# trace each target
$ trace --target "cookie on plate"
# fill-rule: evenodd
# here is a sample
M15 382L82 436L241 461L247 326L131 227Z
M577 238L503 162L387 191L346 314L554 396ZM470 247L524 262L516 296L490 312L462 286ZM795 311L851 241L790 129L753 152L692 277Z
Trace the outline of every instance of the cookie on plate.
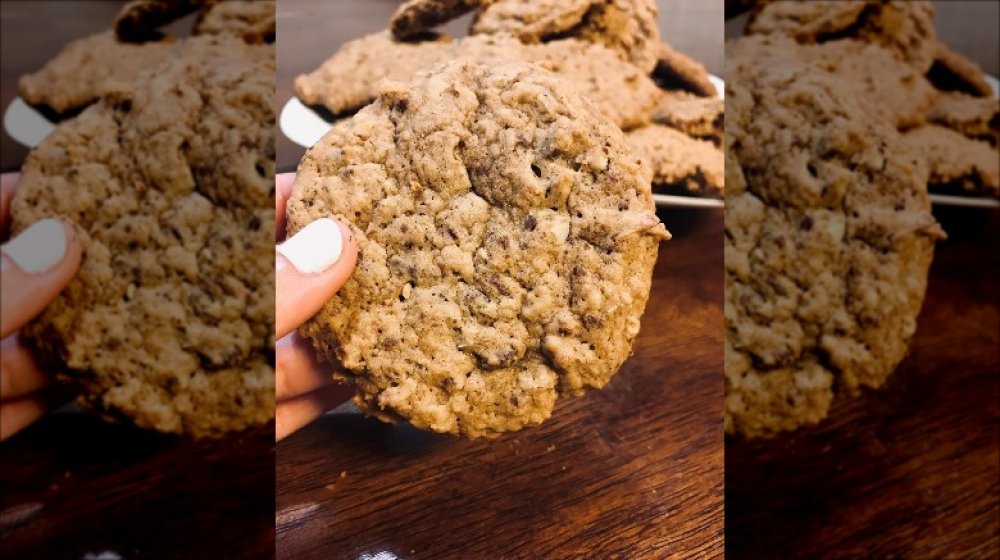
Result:
M200 13L194 29L194 34L230 34L238 36L251 43L274 43L276 31L276 5L274 0L225 0L213 3Z
M721 198L724 192L724 155L722 150L710 141L693 138L686 134L670 127L658 124L651 124L645 127L629 131L626 136L628 142L635 152L646 161L653 172L653 184L655 189L670 193L677 191L684 193Z
M176 42L168 40L135 44L119 42L111 30L71 42L39 71L21 77L18 83L18 92L29 104L47 107L58 114L69 113L86 107L103 95L128 86L141 72L174 55L179 48Z
M937 188L954 188L960 191L996 196L1000 195L1000 155L995 147L988 142L971 139L951 129L935 125L926 125L906 132L903 137L908 147L927 161L930 173L928 183Z
M422 429L474 437L490 437L540 423L550 416L557 397L604 386L630 354L648 295L658 243L670 236L655 215L649 172L628 147L619 128L601 118L595 106L554 75L535 65L516 63L477 64L456 60L420 73L410 84L387 83L376 101L332 130L308 151L299 168L288 212L289 235L321 217L335 217L350 224L360 247L357 269L345 285L301 331L325 358L338 360L346 369L342 376L357 387L355 401L364 412L388 421L407 421Z
M73 224L85 252L79 273L37 319L22 331L79 389L84 406L164 432L212 436L266 422L274 416L273 334L274 326L273 196L274 188L274 46L252 46L230 37L197 37L185 42L181 49L134 82L132 89L110 94L75 118L60 124L26 159L12 208L14 233L45 217L58 216Z
M321 104L335 115L356 110L375 98L381 80L408 81L419 72L445 60L460 59L486 64L515 60L540 64L563 77L598 105L606 115L621 127L628 129L646 124L662 93L650 79L631 65L623 64L616 53L601 45L574 39L566 39L539 44L525 45L509 35L478 35L455 41L446 38L417 42L402 42L394 40L389 32L384 31L349 42L342 47L316 70L295 79L295 94L306 104Z
M715 97L711 98L701 97L685 92L679 92L671 91L666 93L654 111L652 117L653 122L665 125L675 129L693 138L709 140L718 147L722 145L724 133L724 113L725 105L723 99Z
M923 75L931 66L938 50L933 23L933 5L928 1L892 0L840 0L772 1L759 2L747 26L747 34L776 34L789 36L802 43L811 44L846 38L852 38L884 46Z
M158 28L208 5L218 0L131 0L124 5L115 18L113 27L119 40L133 42L141 42L160 39L162 35L157 31Z
M1000 99L993 97L977 97L955 92L951 92L940 96L928 115L928 121L954 130L971 139L984 140L996 147L1000 142Z
M930 212L926 164L909 149L890 122L869 111L870 103L848 79L798 58L745 59L757 52L742 47L753 39L740 39L727 46L727 62L726 121L727 164L725 262L725 371L727 432L763 437L823 420L836 390L847 393L881 385L905 356L924 297L935 243L944 235Z
M984 73L979 65L951 49L946 45L939 42L936 46L934 63L928 73L928 78L935 88L944 91L956 91L980 97L995 97L996 93L985 78Z
M652 77L660 87L669 90L683 90L702 97L718 97L719 93L709 78L709 74L703 65L675 49L667 43L662 43L659 47L656 64L652 72Z
M472 11L480 5L483 0L406 0L397 10L390 21L389 27L394 37L400 40L405 40L422 35L436 27Z
M655 67L660 37L657 21L657 6L653 0L489 0L477 13L470 30L471 34L513 34L525 43L534 43L569 37L603 45L617 52L643 72L649 73Z

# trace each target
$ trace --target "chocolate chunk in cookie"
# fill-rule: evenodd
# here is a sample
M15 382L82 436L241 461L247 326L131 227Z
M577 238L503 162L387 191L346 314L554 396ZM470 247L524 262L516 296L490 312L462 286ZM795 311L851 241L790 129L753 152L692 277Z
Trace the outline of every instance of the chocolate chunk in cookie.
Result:
M274 415L274 263L273 259L274 183L274 46L251 46L236 38L196 37L134 82L131 89L109 94L77 117L59 125L26 159L12 209L14 234L42 218L57 216L73 224L85 251L78 274L37 319L21 332L79 387L83 405L164 432L212 436L266 422Z
M535 65L498 62L487 66L458 60L418 74L410 84L387 83L376 101L333 129L308 151L300 166L288 210L289 234L324 216L350 222L360 248L357 269L345 285L301 331L324 358L337 360L346 368L342 376L357 387L355 401L363 411L387 421L408 421L418 428L473 437L492 437L548 419L557 397L604 386L628 357L648 295L658 243L669 236L656 216L650 190L650 173L630 150L621 131L563 80Z

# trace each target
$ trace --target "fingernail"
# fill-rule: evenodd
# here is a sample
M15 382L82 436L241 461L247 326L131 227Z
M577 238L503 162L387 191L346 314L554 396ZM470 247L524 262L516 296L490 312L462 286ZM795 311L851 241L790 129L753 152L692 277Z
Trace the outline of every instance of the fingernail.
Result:
M49 271L65 258L67 247L66 230L61 221L51 218L47 218L35 223L1 248L2 252L23 272L29 274L39 274Z
M341 230L337 221L329 218L322 218L311 223L281 245L276 248L277 252L284 256L302 274L312 274L325 271L338 261L342 253L343 243Z

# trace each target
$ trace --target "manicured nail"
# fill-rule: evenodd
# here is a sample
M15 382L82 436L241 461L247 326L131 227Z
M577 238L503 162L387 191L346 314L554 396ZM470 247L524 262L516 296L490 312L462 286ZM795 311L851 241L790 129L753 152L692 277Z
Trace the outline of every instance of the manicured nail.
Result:
M48 218L35 223L1 248L2 252L23 272L29 274L39 274L49 271L64 259L67 248L66 229L58 219Z
M329 218L321 218L311 223L281 245L276 248L277 252L286 258L302 274L312 274L325 271L338 261L342 253L343 243L341 230L337 221Z

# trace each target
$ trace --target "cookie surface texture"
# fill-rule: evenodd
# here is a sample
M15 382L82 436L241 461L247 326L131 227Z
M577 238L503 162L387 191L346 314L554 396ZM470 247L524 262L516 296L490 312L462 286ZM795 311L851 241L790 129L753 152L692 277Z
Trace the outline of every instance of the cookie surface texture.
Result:
M869 110L855 87L844 87L844 78L803 61L766 59L767 65L741 59L754 51L742 48L749 38L727 45L726 138L725 339L726 430L750 436L771 435L824 419L836 390L850 394L862 387L879 387L903 359L917 323L935 243L943 234L930 212L926 164L906 146L890 121Z
M60 126L27 157L13 205L14 233L45 217L59 216L73 224L85 251L80 271L42 315L22 332L46 355L58 358L59 366L80 387L84 406L164 432L211 436L269 421L274 411L273 337L274 321L273 201L274 145L274 46L249 46L238 38L202 38L188 40L179 54L137 81L133 91L111 95Z
M336 217L351 224L361 249L356 271L322 311L301 329L324 357L338 360L357 389L355 401L362 410L386 421L406 420L419 428L471 437L492 437L548 419L557 397L604 386L629 355L648 296L658 243L669 235L654 213L649 173L629 149L619 128L597 116L596 108L557 77L535 65L505 62L488 66L452 61L420 74L409 84L388 83L374 103L332 130L308 152L300 166L288 210L290 235L320 217Z

